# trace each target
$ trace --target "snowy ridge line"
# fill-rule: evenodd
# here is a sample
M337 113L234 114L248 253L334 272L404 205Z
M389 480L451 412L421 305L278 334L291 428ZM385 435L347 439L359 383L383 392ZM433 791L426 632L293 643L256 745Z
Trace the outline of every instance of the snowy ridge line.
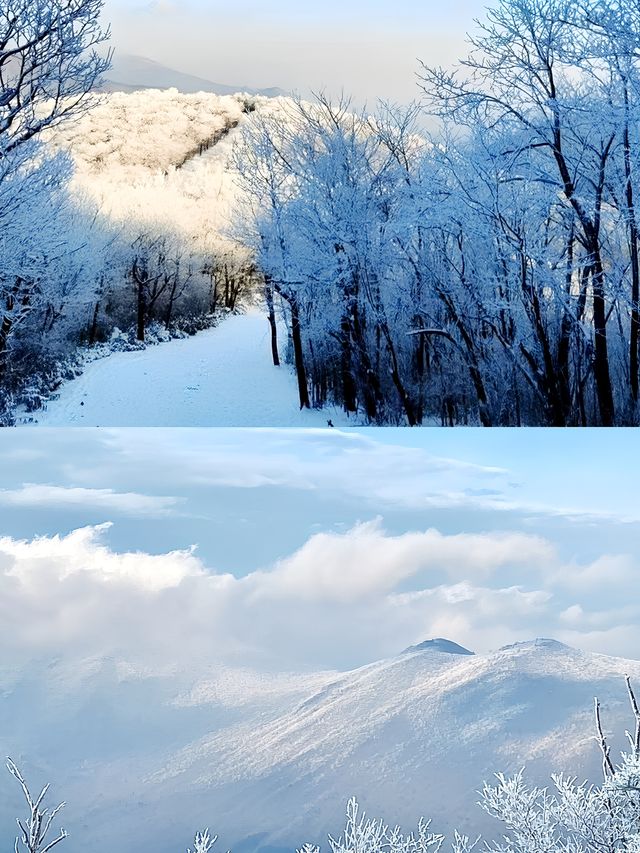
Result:
M613 722L620 728L628 711L624 702L624 673L640 679L640 663L584 653L560 643L533 641L481 655L451 654L425 642L423 650L371 664L333 679L314 696L261 725L237 723L194 742L163 769L147 778L148 784L174 791L189 787L191 797L214 802L228 838L242 837L243 814L234 801L238 789L252 790L255 798L254 829L266 833L261 844L283 848L294 842L295 829L320 837L337 819L345 794L358 791L375 813L397 815L407 824L426 812L447 829L460 824L460 816L472 811L474 792L497 768L515 771L527 762L536 780L543 781L551 768L569 769L595 778L601 763L592 739L592 704L594 692L601 697ZM275 824L268 809L275 791L278 797L287 831ZM469 781L468 791L460 791L460 778ZM438 780L438 790L428 783Z
M276 87L258 89L250 87L222 84L172 69L145 57L117 52L114 58L113 63L99 91L107 92L175 89L185 94L209 93L219 95L249 94L254 96L275 97L286 95L286 92Z

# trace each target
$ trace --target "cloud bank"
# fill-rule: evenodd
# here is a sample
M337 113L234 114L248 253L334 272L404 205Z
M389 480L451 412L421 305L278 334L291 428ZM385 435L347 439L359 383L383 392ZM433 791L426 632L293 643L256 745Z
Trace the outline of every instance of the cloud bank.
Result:
M0 538L0 643L15 664L44 656L69 658L110 657L142 669L183 668L200 675L209 667L239 665L274 671L344 668L401 652L402 648L431 636L446 636L480 651L548 633L586 648L632 656L640 635L640 607L628 602L634 578L627 572L631 557L611 557L627 579L626 601L599 608L593 604L609 583L602 565L568 566L561 563L552 543L537 536L518 533L444 534L435 529L388 535L378 519L340 533L322 532L312 536L296 552L240 578L205 565L194 548L158 554L113 551L105 542L108 524L79 529L69 534L23 540ZM567 580L571 573L592 578L590 605Z

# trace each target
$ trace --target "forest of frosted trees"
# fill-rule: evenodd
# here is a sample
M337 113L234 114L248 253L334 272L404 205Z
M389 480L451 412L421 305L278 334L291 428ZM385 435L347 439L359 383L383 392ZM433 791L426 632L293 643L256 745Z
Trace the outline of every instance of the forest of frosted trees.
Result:
M473 36L469 55L454 73L424 65L420 72L421 101L408 111L387 107L374 116L353 113L348 102L294 103L285 122L261 112L255 116L236 160L255 212L248 235L266 278L267 300L277 294L290 313L301 405L336 401L374 423L520 425L609 425L638 423L639 282L636 198L638 193L640 9L633 0L497 0ZM440 124L430 139L421 130L429 115Z
M355 424L632 425L640 423L640 274L637 201L640 146L640 7L631 0L496 0L470 38L470 52L455 71L421 66L417 100L410 108L381 105L374 114L356 111L348 100L247 99L158 93L114 94L98 105L89 97L110 59L94 51L110 36L98 24L102 0L9 0L0 13L0 412L32 394L34 404L63 378L69 354L119 335L123 347L166 334L190 333L211 324L220 308L234 310L256 292L269 315L275 364L284 353L296 370L300 407L336 404L353 414ZM222 152L216 161L202 157L211 147Z

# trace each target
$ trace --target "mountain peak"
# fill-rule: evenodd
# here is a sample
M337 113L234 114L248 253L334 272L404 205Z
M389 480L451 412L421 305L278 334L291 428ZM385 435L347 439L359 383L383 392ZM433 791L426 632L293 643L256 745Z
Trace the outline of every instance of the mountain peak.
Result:
M475 654L475 653L450 640L443 638L434 638L412 646L404 650L403 654L408 653L426 651L432 651L444 653L470 656Z
M547 638L537 638L530 641L519 642L501 647L498 651L523 650L545 650L555 652L576 651L571 647L555 639Z

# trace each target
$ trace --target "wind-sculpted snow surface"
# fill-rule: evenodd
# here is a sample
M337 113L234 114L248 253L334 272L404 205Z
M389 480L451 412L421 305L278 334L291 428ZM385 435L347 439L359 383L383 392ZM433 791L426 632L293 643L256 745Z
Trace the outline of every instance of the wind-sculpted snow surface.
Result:
M150 844L161 853L183 848L197 826L209 826L219 834L221 850L296 849L304 840L324 845L327 834L342 826L345 801L354 793L369 813L410 828L423 816L433 819L434 830L495 837L501 829L476 806L479 789L497 772L514 773L525 764L529 782L547 784L552 772L563 771L600 782L601 757L593 736L593 696L600 697L608 731L623 732L631 723L623 675L640 681L640 663L578 651L548 639L523 643L488 654L461 654L454 643L439 640L350 672L273 676L226 668L199 674L197 661L187 662L181 672L141 673L116 661L88 661L84 670L64 673L54 666L47 680L38 674L3 673L3 743L12 729L12 742L33 756L46 737L38 764L78 813L90 818L74 827L73 846L98 852ZM27 697L47 722L17 721L10 709ZM41 703L43 684L48 684L46 702ZM612 756L624 744L612 741Z

